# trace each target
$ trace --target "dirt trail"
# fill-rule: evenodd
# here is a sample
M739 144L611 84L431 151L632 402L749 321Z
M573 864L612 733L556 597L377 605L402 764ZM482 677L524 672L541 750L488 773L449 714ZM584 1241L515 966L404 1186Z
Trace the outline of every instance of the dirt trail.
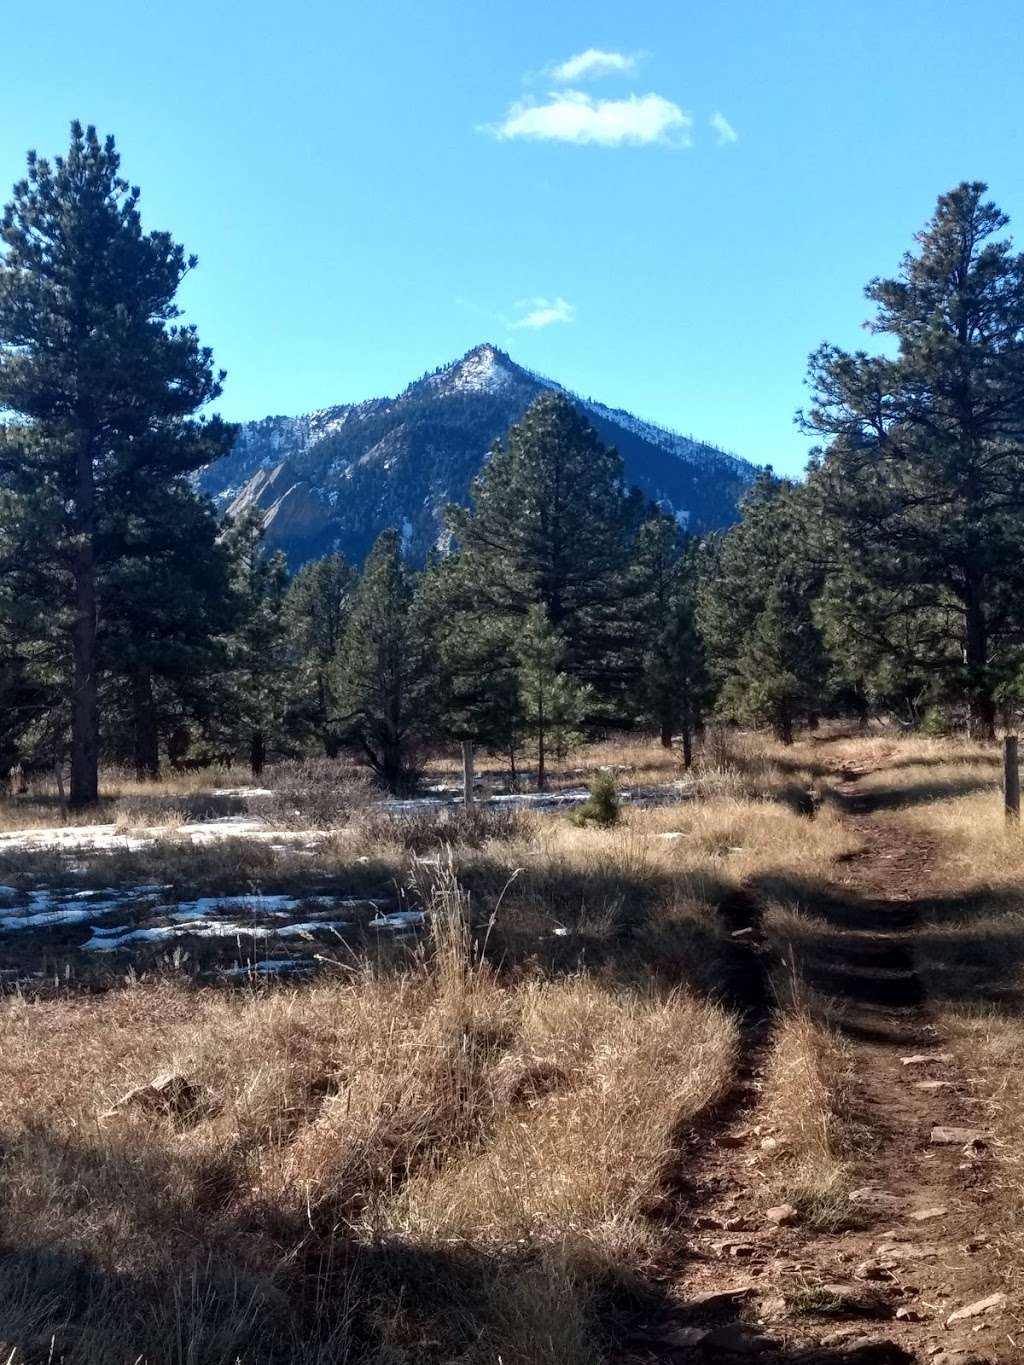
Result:
M918 906L929 893L933 857L929 836L873 814L879 792L861 794L860 779L873 769L850 766L836 772L832 791L860 845L838 868L817 909L832 922L827 964L797 964L839 1006L833 1020L850 1044L855 1062L854 1109L866 1133L856 1189L838 1231L774 1224L767 1216L773 1140L762 1102L764 1067L770 1044L769 1011L753 1008L748 1017L745 1051L735 1093L708 1129L692 1137L685 1162L692 1184L686 1194L680 1267L661 1310L638 1328L629 1360L706 1362L750 1359L792 1364L921 1362L925 1365L991 1365L1024 1360L1024 1315L1013 1297L952 1323L951 1315L1003 1291L1003 1277L986 1235L991 1160L981 1103L971 1095L970 1060L941 1035L913 966ZM936 1128L977 1130L980 1142L964 1133L941 1145L933 1140Z

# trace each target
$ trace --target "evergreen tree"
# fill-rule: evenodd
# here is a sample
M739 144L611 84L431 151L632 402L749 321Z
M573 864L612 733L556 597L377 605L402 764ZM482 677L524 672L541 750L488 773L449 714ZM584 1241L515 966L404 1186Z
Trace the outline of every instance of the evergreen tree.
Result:
M225 540L233 564L233 584L239 621L227 642L227 659L219 720L230 748L245 746L253 776L261 775L270 749L283 747L292 689L291 656L284 608L288 583L287 565L281 551L267 557L263 548L263 518L258 509L252 508L227 530Z
M453 578L455 608L476 621L504 622L510 647L531 609L539 605L565 644L564 671L578 683L592 685L596 710L618 719L635 689L640 663L640 640L627 592L631 550L644 510L639 495L626 489L620 456L603 446L567 396L552 392L539 397L498 446L471 488L472 509L449 508L448 521L458 543L459 574Z
M160 735L190 708L190 699L205 678L223 672L226 665L223 637L232 629L240 602L232 595L230 545L220 540L218 524L209 500L197 495L186 482L179 481L136 491L120 552L99 577L105 609L100 619L98 658L110 682L101 695L113 699L109 729L115 752L123 746L117 742L130 735L132 760L139 781L160 777Z
M993 734L996 690L1020 665L1024 561L1020 553L1020 529L1024 506L1024 256L1013 254L1009 240L993 240L1009 221L985 196L986 185L966 182L940 198L934 216L917 238L918 250L904 256L897 278L872 280L865 293L878 307L870 330L896 341L896 355L873 356L825 345L811 357L809 377L815 399L805 425L829 438L829 446L812 472L833 579L829 597L833 633L866 643L876 660L893 659L906 673L926 671L968 701L971 730L980 737Z
M166 486L226 452L234 433L216 419L197 421L193 415L220 393L220 379L192 327L178 325L174 298L182 278L196 263L165 232L143 232L138 208L139 192L122 179L113 138L101 143L94 130L74 123L68 155L49 162L29 153L27 178L17 184L0 223L0 411L11 414L0 427L0 459L6 528L40 576L49 574L56 593L37 607L59 617L71 666L66 685L71 717L71 802L80 807L98 798L99 670L98 623L106 607L101 590L102 573L121 556L132 492L143 484Z
M334 553L305 565L293 579L288 592L285 611L297 678L296 701L301 723L313 731L328 757L337 757L342 743L337 723L338 701L335 688L338 661L358 574L343 554Z
M809 510L804 490L775 478L769 471L756 481L743 503L740 525L709 543L704 553L698 593L698 623L708 651L711 672L718 689L717 709L724 716L745 723L770 723L777 738L789 744L799 713L814 717L821 703L829 663L813 613L819 580L806 558Z
M709 688L703 645L696 624L696 568L695 547L684 544L675 520L659 514L645 522L638 537L635 564L639 613L644 633L644 654L641 693L644 713L657 727L663 747L669 748L676 733L681 732L684 766L691 766L693 730L699 724Z
M482 614L466 607L468 595L458 554L432 557L418 581L413 604L415 637L423 643L423 666L429 681L424 689L423 722L432 735L455 741L471 740L508 759L512 781L516 780L516 763L525 737L515 647L515 632L510 618Z
M530 608L517 642L519 694L526 731L536 740L538 757L537 789L542 792L546 786L546 760L550 751L560 758L581 740L579 729L590 701L588 688L580 685L563 669L566 653L565 641L553 626L543 606L535 605Z
M392 530L381 533L371 551L354 594L339 659L337 682L340 724L347 739L356 744L368 764L393 794L410 788L416 776L415 742L421 728L424 669L421 646L414 627L413 594L408 572L402 562L399 534Z

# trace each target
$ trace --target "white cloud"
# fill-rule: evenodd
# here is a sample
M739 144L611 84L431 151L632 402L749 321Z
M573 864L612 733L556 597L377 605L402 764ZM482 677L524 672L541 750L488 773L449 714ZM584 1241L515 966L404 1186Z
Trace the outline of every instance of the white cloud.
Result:
M537 297L521 301L516 305L517 309L528 309L522 316L508 324L511 329L540 329L556 323L568 323L573 321L575 316L575 307L561 296L552 300L542 297Z
M738 142L738 135L724 115L716 111L709 120L710 125L717 135L717 146L723 146Z
M511 106L504 120L488 129L501 139L521 138L559 141L577 144L596 144L611 147L661 143L676 146L689 146L693 118L672 101L656 94L632 95L622 100L596 100L584 92L568 90L551 94L545 104L516 103Z
M550 74L558 84L570 84L582 80L599 78L607 76L632 74L637 68L638 56L590 48L549 69Z

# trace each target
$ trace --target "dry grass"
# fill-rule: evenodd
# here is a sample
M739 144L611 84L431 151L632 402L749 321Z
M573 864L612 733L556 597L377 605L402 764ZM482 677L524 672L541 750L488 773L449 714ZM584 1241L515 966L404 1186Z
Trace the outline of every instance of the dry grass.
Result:
M419 1360L594 1360L593 1293L622 1256L634 1267L652 1245L643 1210L656 1197L675 1131L723 1090L732 1065L736 1026L724 1012L667 990L629 991L594 978L500 980L478 955L466 893L443 867L431 892L434 934L415 965L395 973L364 968L303 991L221 993L168 983L40 1004L13 999L0 1012L0 1125L5 1137L0 1179L8 1254L0 1284L0 1339L32 1359L55 1336L54 1358L87 1363L123 1358L157 1361L392 1360L400 1348ZM103 1119L119 1093L166 1067L187 1076L196 1099L186 1113L136 1104Z
M846 1213L856 1129L852 1113L852 1055L847 1044L819 1021L809 1008L797 1002L779 1016L766 1076L766 1107L772 1134L779 1141L770 1178L775 1196L798 1207L805 1221L820 1227L840 1225Z
M811 759L744 736L716 735L697 764L698 800L626 811L616 829L580 828L558 813L384 820L364 803L328 790L311 847L239 840L192 848L169 815L167 835L148 848L75 856L91 886L165 882L203 894L333 887L340 895L392 892L428 909L433 934L419 946L393 944L367 955L338 947L334 972L303 986L216 990L167 972L152 950L108 980L105 995L10 997L0 1005L0 1194L7 1252L0 1278L0 1342L26 1362L49 1352L73 1365L122 1360L226 1365L285 1362L586 1363L607 1357L599 1305L611 1282L635 1275L657 1259L678 1135L727 1089L737 1050L738 1021L717 1003L730 947L716 908L744 884L766 900L784 880L821 881L852 841L828 805L808 820L807 793L817 771ZM835 1041L798 1012L781 1020L771 1082L772 1121L788 1136L779 1189L820 1214L847 1158L838 1137L845 1061ZM122 1093L167 1068L186 1076L201 1101L182 1114L138 1106L101 1120ZM676 779L679 759L653 744L591 750L577 762L627 768L643 782ZM0 855L0 878L44 879L67 871L67 854ZM132 828L153 795L119 788L123 828ZM171 795L178 817L211 795L188 775L188 789ZM71 969L73 944L54 964L51 977ZM279 800L302 796L297 775Z

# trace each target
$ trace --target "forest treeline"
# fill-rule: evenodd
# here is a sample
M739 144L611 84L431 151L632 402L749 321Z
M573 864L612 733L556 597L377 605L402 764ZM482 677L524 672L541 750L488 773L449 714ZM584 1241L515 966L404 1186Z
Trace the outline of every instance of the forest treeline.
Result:
M868 285L879 354L822 346L809 360L810 406L798 419L817 442L804 482L762 474L747 493L735 528L698 540L625 483L622 464L564 395L543 394L489 455L465 506L448 509L449 546L417 571L406 564L398 531L381 534L361 568L332 553L290 576L282 558L264 552L259 514L224 523L194 481L198 471L232 447L234 428L202 413L219 395L224 377L174 304L180 282L196 263L167 233L143 230L136 189L123 180L114 143L75 123L68 152L50 162L33 156L0 221L0 766L69 764L72 804L95 802L101 758L157 778L162 766L247 760L255 773L282 755L358 753L391 791L410 787L426 746L468 738L518 763L524 753L542 785L547 761L588 735L652 727L689 760L693 735L710 717L772 727L782 741L821 715L881 709L990 736L1003 710L1012 719L1024 685L1024 261L1002 234L1008 222L975 182L946 193L894 276Z

